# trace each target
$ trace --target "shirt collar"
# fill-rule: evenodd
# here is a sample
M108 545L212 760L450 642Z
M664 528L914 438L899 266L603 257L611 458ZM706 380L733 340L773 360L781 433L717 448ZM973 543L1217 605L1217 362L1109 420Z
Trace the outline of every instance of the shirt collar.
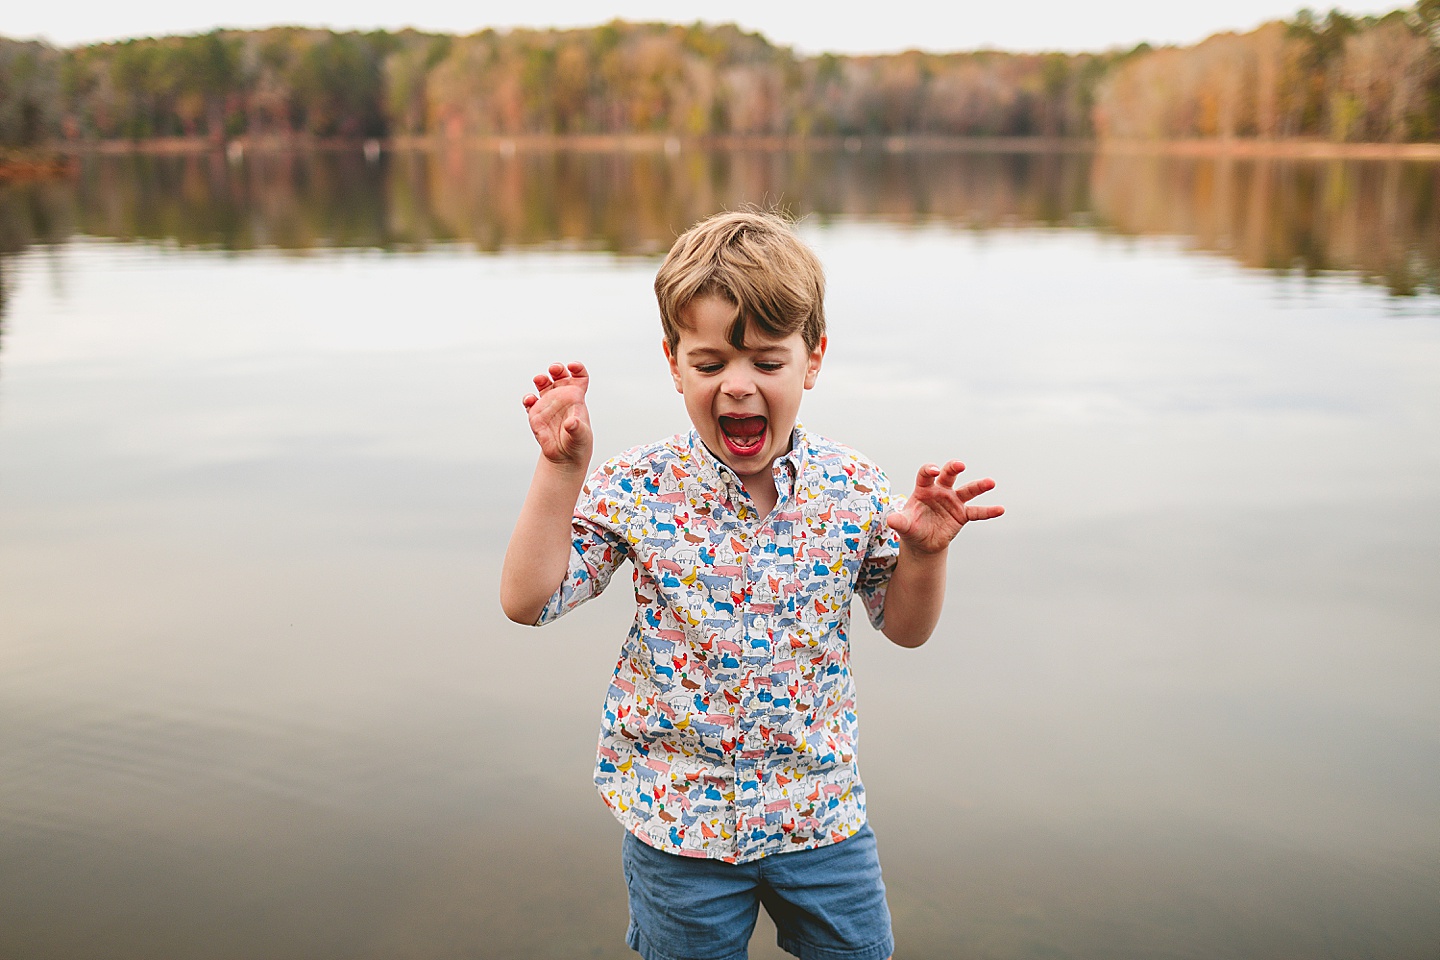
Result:
M733 492L743 489L743 485L733 470L717 458L704 443L693 427L688 438L689 449L694 459L697 475L710 489ZM791 447L787 453L776 459L772 467L780 499L784 500L793 495L795 480L802 475L808 460L808 435L803 425L797 422L791 433Z

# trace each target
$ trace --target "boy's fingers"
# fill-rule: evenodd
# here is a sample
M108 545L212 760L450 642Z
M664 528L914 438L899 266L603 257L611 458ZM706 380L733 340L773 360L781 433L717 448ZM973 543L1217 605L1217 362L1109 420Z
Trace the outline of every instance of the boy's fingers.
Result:
M559 380L571 377L579 378L588 376L584 363L575 361L564 364L557 362L550 365L548 371L551 378Z
M563 364L557 362L548 366L547 373L534 376L533 381L537 391L541 392L567 379L578 378L588 378L588 372L582 363L574 362Z
M522 399L522 405L527 409L534 405L540 399L534 394L526 394Z
M928 487L933 485L937 477L940 473L940 468L933 464L926 464L921 467L917 473L916 487Z
M952 460L945 463L944 467L939 471L938 482L942 485L948 487L953 486L956 479L965 469L965 465L961 462L957 460Z
M912 524L911 518L902 513L894 512L886 516L886 522L888 526L899 534L903 534L908 532Z
M986 478L974 481L956 489L956 494L963 503L967 501L994 488L996 483L990 478Z
M567 421L564 426L564 430L567 443L573 449L582 448L590 442L590 432L588 424L576 416Z
M996 518L1004 514L1004 507L997 505L987 505L985 506L968 506L965 508L968 520L984 520Z

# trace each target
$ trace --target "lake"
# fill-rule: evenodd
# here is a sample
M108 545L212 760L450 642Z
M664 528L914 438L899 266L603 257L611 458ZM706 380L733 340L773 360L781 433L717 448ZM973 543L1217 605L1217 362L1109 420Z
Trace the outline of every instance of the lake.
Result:
M535 370L576 358L590 365L599 455L688 428L664 365L651 283L670 240L701 215L745 203L783 205L828 268L830 349L801 419L871 455L906 490L921 462L957 456L996 482L1006 517L964 530L951 553L948 606L935 637L918 651L893 647L857 617L853 645L869 811L879 839L901 958L1434 958L1440 911L1440 164L949 152L678 152L321 153L87 158L74 182L0 188L0 955L30 958L626 958L619 829L590 786L600 703L633 607L626 583L541 632L506 622L497 602L499 563L535 457L519 400ZM781 957L763 920L752 955Z

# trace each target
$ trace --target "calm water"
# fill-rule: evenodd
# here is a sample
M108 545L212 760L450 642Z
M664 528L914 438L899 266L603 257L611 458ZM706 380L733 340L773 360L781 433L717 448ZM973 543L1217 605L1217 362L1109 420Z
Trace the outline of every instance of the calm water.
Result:
M650 280L674 232L722 205L780 200L830 270L831 351L802 419L876 457L902 485L922 461L957 455L999 481L1005 519L966 530L954 550L947 615L927 647L905 652L858 623L854 643L867 782L903 958L1435 957L1440 927L1440 167L985 155L586 155L321 156L90 161L78 182L0 193L0 956L271 958L626 957L618 829L589 786L598 708L630 612L623 586L542 632L506 623L496 601L499 561L534 458L518 399L531 371L556 358L588 361L599 450L613 451L687 426L661 359ZM753 955L780 955L762 928Z

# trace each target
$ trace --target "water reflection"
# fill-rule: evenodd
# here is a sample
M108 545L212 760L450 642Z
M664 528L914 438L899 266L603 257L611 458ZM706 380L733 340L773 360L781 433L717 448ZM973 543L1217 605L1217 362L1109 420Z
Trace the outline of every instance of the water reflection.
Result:
M1339 161L1309 162L1224 158L1146 158L1100 156L1091 179L1095 208L1111 228L1138 235L1166 234L1190 238L1197 247L1233 256L1246 266L1281 271L1348 271L1382 284L1397 296L1440 290L1440 164L1397 161Z
M1432 957L1440 935L1440 661L1434 641L1440 568L1440 300L1397 301L1344 277L1309 283L1294 272L1292 246L1325 271L1432 248L1432 168L1357 164L1294 166L1098 157L735 153L673 158L624 154L400 155L373 166L339 153L251 158L92 158L78 182L2 192L9 313L0 389L0 956L237 958L626 957L617 828L589 787L597 706L632 611L623 585L539 635L504 621L494 594L501 553L535 456L514 401L530 365L562 348L591 363L598 450L619 450L685 423L657 350L652 258L571 252L646 253L709 207L772 196L813 217L801 228L830 271L831 350L805 420L862 448L898 476L949 449L1001 480L1011 512L1001 526L966 533L941 634L919 651L897 651L860 624L853 652L865 722L865 773L904 956L925 957ZM1275 277L1181 249L1221 249ZM1114 238L1155 232L1187 238L1146 243Z
M76 182L0 190L0 251L82 235L237 250L363 247L396 250L459 243L487 252L520 247L554 247L645 254L663 250L679 229L713 210L762 200L820 219L861 218L900 224L944 223L980 229L1029 225L1080 227L1124 234L1181 236L1197 247L1235 257L1246 266L1285 271L1358 273L1401 295L1440 288L1440 164L1398 161L1299 161L1063 154L833 152L742 150L679 153L534 151L389 153L373 164L356 152L256 154L233 163L223 155L89 157Z

